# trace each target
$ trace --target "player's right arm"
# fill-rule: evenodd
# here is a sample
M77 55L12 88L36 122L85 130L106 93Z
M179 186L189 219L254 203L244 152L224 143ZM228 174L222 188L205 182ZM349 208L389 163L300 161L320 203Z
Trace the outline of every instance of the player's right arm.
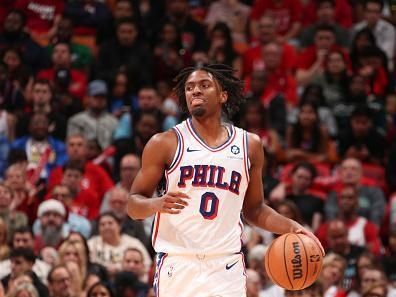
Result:
M134 219L144 219L158 212L177 214L188 204L185 200L189 197L181 192L168 192L162 196L157 198L151 198L153 195L166 167L170 165L174 156L177 146L177 137L173 131L166 132L157 134L151 138L145 147L142 156L142 166L135 179L131 187L130 196L127 207L127 212L130 217Z

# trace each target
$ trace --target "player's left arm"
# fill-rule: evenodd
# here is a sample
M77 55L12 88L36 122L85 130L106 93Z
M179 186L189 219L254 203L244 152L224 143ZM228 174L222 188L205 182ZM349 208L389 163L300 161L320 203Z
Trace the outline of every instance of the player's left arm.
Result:
M262 170L264 163L264 154L262 145L257 135L248 133L248 146L250 165L250 179L247 191L245 196L243 208L243 217L250 223L264 229L277 234L282 234L290 232L295 233L302 233L307 235L314 239L323 250L322 246L319 241L313 233L306 229L298 223L281 215L264 203L264 196L262 180Z

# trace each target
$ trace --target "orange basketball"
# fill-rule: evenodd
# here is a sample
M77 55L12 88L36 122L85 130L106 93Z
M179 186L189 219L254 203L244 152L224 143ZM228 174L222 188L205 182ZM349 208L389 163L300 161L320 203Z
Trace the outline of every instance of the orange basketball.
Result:
M303 234L287 233L273 240L273 241L267 250L265 257L265 268L270 279L276 284L288 290L301 290L311 285L319 276L322 266L323 257L320 248L314 240Z

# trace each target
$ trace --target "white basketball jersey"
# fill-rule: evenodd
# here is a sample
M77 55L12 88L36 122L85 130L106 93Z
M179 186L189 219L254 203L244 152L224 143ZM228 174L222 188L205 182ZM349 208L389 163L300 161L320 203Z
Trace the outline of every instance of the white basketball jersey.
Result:
M236 253L241 250L241 236L243 229L241 214L244 198L249 182L249 168L247 135L246 131L231 125L227 127L229 134L228 140L217 148L208 147L194 130L190 118L173 128L178 138L178 145L172 164L165 173L167 183L166 188L169 192L183 192L191 198L186 201L190 204L178 214L157 213L155 217L152 240L154 249L158 252L173 254L199 254L216 255Z

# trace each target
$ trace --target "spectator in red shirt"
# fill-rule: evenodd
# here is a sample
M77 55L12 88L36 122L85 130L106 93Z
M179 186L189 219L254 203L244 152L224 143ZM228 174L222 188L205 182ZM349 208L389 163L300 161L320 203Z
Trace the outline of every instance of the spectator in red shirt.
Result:
M89 189L95 192L98 196L100 200L103 198L104 194L114 186L113 182L104 169L99 166L92 163L86 160L87 156L87 141L84 136L80 135L72 135L68 137L66 145L67 153L69 160L79 161L84 163L84 177L81 182L82 189ZM62 167L58 167L53 169L49 178L48 183L48 192L56 185L62 184L61 183L63 172Z
M324 69L324 64L325 58L328 53L331 49L337 49L341 50L341 48L336 45L336 38L333 26L322 24L316 28L314 40L314 45L311 46L302 51L298 58L299 62L297 68L296 77L298 84L304 86L310 83L315 76L322 73Z
M282 60L282 56L281 47L276 43L272 42L264 46L262 50L263 59L265 59L265 69L267 73L268 86L265 91L266 95L264 97L270 96L274 92L283 94L289 106L295 106L297 103L297 84L293 76L283 69L281 64Z
M91 220L95 219L99 214L99 210L101 202L100 197L90 189L83 189L81 186L82 181L84 172L84 167L80 161L68 161L63 168L63 175L61 184L67 186L70 190L72 197L72 201L69 207L71 212L78 214L87 218Z
M298 34L301 27L301 23L302 9L300 1L290 0L255 0L252 7L251 16L251 34L254 38L258 38L258 22L260 18L264 15L269 14L273 16L275 20L277 31L283 41L286 41L295 38Z
M16 0L14 7L23 10L27 17L27 28L30 33L35 37L43 37L48 39L50 37L55 33L56 27L61 17L64 7L64 1L62 0L55 1L51 0Z
M265 63L263 57L262 50L264 46L270 43L277 42L276 24L274 17L269 15L265 15L261 17L258 26L258 43L249 48L244 55L243 68L244 76L250 75L252 71L258 69L262 68ZM297 54L295 48L291 45L285 42L279 43L281 50L282 55L281 62L281 68L288 72L294 72L297 62Z
M378 227L372 222L363 217L358 215L359 197L358 188L351 186L344 186L338 194L339 218L346 224L348 231L348 241L352 244L363 247L367 247L372 253L378 256L381 254L381 243L379 237ZM324 223L318 228L317 234L322 243L326 244L326 238L328 223Z
M40 71L38 74L38 78L46 79L54 82L55 88L59 91L67 91L72 95L82 100L85 94L87 82L87 78L84 72L77 70L71 68L72 64L71 49L69 44L64 42L60 42L54 45L52 56L52 61L53 67L45 70Z

